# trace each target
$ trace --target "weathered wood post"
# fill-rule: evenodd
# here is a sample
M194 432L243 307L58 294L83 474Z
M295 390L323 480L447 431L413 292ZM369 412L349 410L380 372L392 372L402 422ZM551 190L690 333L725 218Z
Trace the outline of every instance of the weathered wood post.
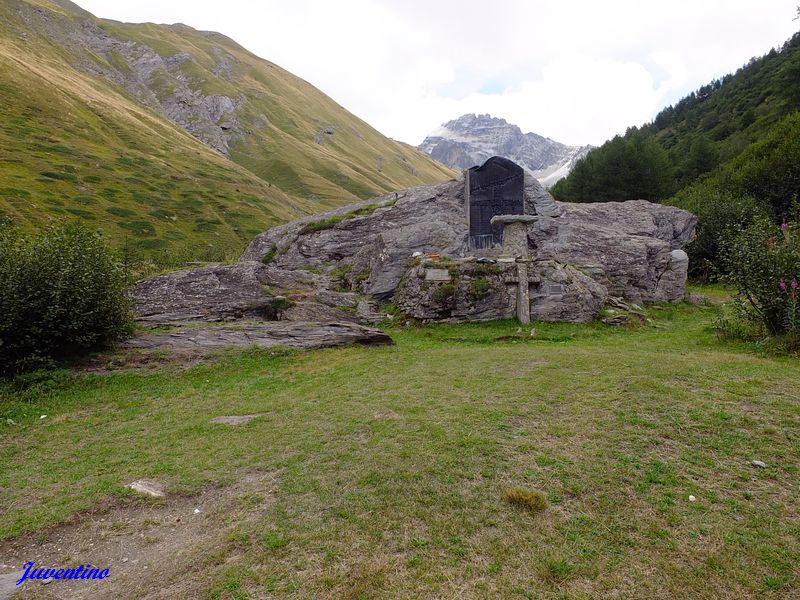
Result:
M530 306L528 276L528 265L531 261L528 246L527 226L539 218L535 215L497 215L491 218L491 225L499 224L503 226L502 255L514 258L517 264L516 316L520 323L525 324L530 323Z

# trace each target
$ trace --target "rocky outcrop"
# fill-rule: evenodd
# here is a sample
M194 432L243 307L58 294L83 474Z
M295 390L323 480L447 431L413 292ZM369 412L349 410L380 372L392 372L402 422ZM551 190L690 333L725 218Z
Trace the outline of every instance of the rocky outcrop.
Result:
M529 226L529 241L539 259L552 259L575 266L607 288L611 295L619 296L637 303L681 300L685 292L688 258L682 249L692 238L697 219L691 213L668 206L638 200L618 203L612 202L583 204L557 203L562 212L558 217L543 216L538 222Z
M137 320L144 323L159 324L193 321L219 321L246 318L259 318L272 319L276 317L276 310L272 308L273 298L264 291L267 280L264 265L245 262L230 266L211 265L189 270L178 271L138 282L133 288L131 293Z
M534 263L533 281L530 290L530 315L532 320L568 322L589 322L595 319L608 297L608 290L573 266L550 260L542 260Z
M463 178L443 184L415 188L281 226L256 237L242 256L241 261L256 261L271 253L273 264L285 269L315 268L320 270L344 272L343 281L347 288L372 297L384 299L392 297L408 267L412 253L435 253L456 258L474 255L497 256L497 251L468 251L468 227L465 216ZM676 301L683 299L688 262L682 249L693 236L696 217L683 210L640 200L616 203L573 204L556 202L531 175L526 174L524 191L525 213L540 215L538 221L528 226L530 254L538 261L551 261L572 267L606 289L608 293L636 302Z
M450 261L444 264L425 262L409 269L398 287L394 300L396 307L409 316L424 321L470 321L512 318L515 314L514 297L518 280L515 262L476 263L474 258L462 261ZM593 321L608 297L605 288L573 267L552 261L538 261L533 263L528 279L532 319L546 321L581 322Z
M252 261L246 261L233 265L211 265L173 272L138 282L132 287L131 294L137 321L151 325L165 325L190 322L217 322L247 319L300 321L377 321L385 317L374 312L374 305L357 294L340 290L341 282L335 278L298 269L290 270Z
M328 272L340 271L345 286L372 297L385 299L392 296L404 273L411 255L416 252L463 256L467 250L467 233L464 215L463 180L436 185L413 188L296 221L270 230L256 237L241 257L241 261L258 261L273 253L272 263L284 269L316 269Z
M115 38L88 18L74 34L81 44L106 59L107 65L94 61L85 61L77 65L83 71L103 77L124 88L142 102L220 153L229 157L232 143L245 137L245 127L240 123L238 115L245 103L244 95L232 96L205 93L193 74L197 58L188 52L179 52L171 56L164 57L145 44ZM232 79L238 59L216 46L212 52L216 63L212 70L214 74L228 80Z
M610 296L632 303L683 300L688 261L682 247L692 239L696 218L686 211L643 201L589 204L557 203L530 174L526 174L523 188L526 219L518 238L528 251L517 257L503 257L501 249L470 250L463 179L405 190L276 227L256 237L236 265L208 267L170 274L137 284L133 293L139 319L149 322L169 322L189 320L224 320L243 317L291 321L340 321L365 322L382 319L377 303L391 299L404 314L425 321L460 321L513 317L519 276L527 279L531 319L554 321L587 322L596 318Z

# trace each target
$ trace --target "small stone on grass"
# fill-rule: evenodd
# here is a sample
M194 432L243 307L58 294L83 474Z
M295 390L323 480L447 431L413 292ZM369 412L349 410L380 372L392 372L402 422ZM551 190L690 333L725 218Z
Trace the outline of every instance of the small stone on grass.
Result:
M165 496L164 486L158 482L151 480L141 479L135 481L128 485L129 488L141 494L150 496L160 498Z
M760 468L765 468L767 467L766 463L763 462L759 460L752 460L750 464L755 467Z
M246 424L252 420L259 417L264 416L265 413L258 413L256 414L225 416L220 416L212 419L211 422L214 423L230 425L241 425Z

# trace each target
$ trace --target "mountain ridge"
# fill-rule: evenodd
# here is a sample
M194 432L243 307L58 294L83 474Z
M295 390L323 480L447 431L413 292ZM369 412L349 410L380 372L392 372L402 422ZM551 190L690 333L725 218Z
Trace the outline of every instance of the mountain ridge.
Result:
M0 213L25 227L38 227L55 217L77 218L106 231L115 242L148 252L184 245L188 254L199 244L235 253L255 234L283 221L399 189L449 179L454 173L412 147L390 140L308 83L215 32L201 32L184 25L129 24L100 19L65 0L9 0L0 6Z
M567 175L576 162L590 150L592 146L570 146L531 132L525 133L516 125L509 123L504 119L485 114L468 113L441 125L428 135L418 148L450 167L462 169L481 164L495 154L510 159L524 167L546 187L550 187L561 178Z

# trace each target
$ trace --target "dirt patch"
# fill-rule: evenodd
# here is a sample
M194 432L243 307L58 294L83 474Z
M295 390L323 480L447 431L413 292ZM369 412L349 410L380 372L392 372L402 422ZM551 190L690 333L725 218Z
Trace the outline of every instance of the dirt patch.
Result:
M225 487L211 487L194 496L176 496L159 499L120 500L116 506L101 507L53 529L0 543L0 580L12 573L22 574L22 564L33 560L37 568L72 568L82 564L110 570L108 578L101 580L55 580L45 585L39 580L25 582L12 594L13 600L33 598L42 599L196 599L210 584L209 567L217 557L224 557L229 533L235 528L256 520L274 503L274 488L277 480L275 473L249 472L235 484ZM217 559L233 561L235 557Z
M112 349L103 352L91 355L79 361L74 362L71 366L76 370L90 373L103 374L132 371L136 372L161 370L167 367L175 367L179 370L188 369L204 362L208 362L216 357L219 353L211 353L198 349L173 350L167 349Z
M267 413L257 413L255 414L224 416L216 417L210 420L213 423L231 425L241 425L249 423L252 420L265 415Z

